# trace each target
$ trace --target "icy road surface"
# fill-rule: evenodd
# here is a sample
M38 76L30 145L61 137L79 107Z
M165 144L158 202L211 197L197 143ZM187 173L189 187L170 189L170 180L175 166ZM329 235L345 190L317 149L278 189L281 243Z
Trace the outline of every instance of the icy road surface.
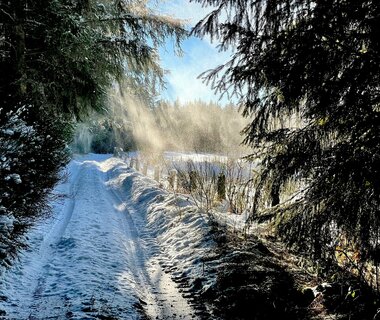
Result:
M57 191L68 195L63 201L54 204L52 217L39 222L27 235L30 247L22 253L19 261L9 270L2 275L0 290L0 309L6 311L5 319L106 319L139 319L192 319L196 318L194 309L181 294L169 274L164 272L159 263L159 247L156 239L148 229L143 215L139 213L136 203L115 187L110 172L120 160L108 156L91 155L77 158L68 165L69 179L57 187Z

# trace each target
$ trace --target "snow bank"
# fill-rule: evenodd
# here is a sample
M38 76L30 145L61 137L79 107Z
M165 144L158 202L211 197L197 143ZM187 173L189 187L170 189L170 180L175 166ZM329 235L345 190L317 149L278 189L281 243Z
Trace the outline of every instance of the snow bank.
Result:
M126 165L119 163L112 171L112 178L110 182L114 188L122 190L125 197L130 197L135 206L137 212L142 213L150 233L156 238L158 246L157 254L162 265L166 271L170 272L178 282L186 282L190 289L201 294L215 283L215 276L204 277L207 268L213 259L216 245L212 238L212 234L210 217L198 209L187 196L168 192L160 187L157 182L137 172Z

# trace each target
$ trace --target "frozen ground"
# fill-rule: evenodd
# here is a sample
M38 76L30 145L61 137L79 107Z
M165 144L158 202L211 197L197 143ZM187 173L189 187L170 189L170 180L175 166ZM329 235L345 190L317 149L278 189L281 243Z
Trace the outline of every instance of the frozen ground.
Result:
M207 256L214 245L209 235L208 218L198 212L185 197L171 194L159 188L155 182L130 169L119 159L108 156L89 155L75 158L68 166L69 179L57 187L55 191L67 195L63 201L53 204L53 213L50 218L40 221L27 234L29 248L20 254L20 260L15 262L12 268L1 274L0 295L0 307L4 319L196 319L200 312L194 304L185 286L198 285L207 288L213 284L214 278L203 279L204 263L200 257ZM178 283L185 287L180 289Z

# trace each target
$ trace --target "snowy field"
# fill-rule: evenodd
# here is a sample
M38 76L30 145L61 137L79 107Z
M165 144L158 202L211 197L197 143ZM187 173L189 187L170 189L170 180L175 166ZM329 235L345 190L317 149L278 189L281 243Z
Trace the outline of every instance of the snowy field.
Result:
M0 298L0 309L4 319L109 319L113 317L119 319L193 319L206 312L194 305L188 290L200 283L205 290L214 283L214 278L203 279L204 265L202 258L212 252L214 244L211 238L208 216L201 213L186 196L171 193L160 188L158 183L130 168L120 159L105 155L76 156L68 166L69 179L56 187L55 192L66 195L62 201L52 204L52 215L47 219L39 221L26 235L29 247L20 253L20 259L14 263L13 268L1 273Z

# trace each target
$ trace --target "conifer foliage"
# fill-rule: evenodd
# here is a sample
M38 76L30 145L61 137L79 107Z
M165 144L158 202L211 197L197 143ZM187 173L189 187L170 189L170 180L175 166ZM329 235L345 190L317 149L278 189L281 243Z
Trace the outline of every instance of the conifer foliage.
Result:
M261 160L261 169L251 221L262 214L264 194L272 195L278 231L291 244L296 244L306 252L317 258L332 257L334 249L342 238L353 240L358 246L362 259L378 260L380 217L380 93L379 89L380 63L380 2L373 0L246 0L194 0L205 5L211 5L216 8L198 24L193 31L198 36L208 35L219 40L221 49L232 48L234 53L230 61L205 75L222 94L229 88L239 97L245 115L253 118L245 130L245 143L253 147L252 158L257 157ZM299 194L290 201L278 204L278 195L287 183L292 181L299 183Z
M141 0L94 1L89 0L0 0L0 235L0 258L4 258L17 244L12 244L12 238L40 212L45 208L46 196L60 177L60 171L67 162L69 155L66 145L70 141L75 121L94 111L103 111L107 109L107 89L118 81L125 80L131 89L143 84L155 89L162 79L163 72L158 63L157 48L168 36L172 36L179 42L184 33L179 21L155 15L147 6L147 1Z

